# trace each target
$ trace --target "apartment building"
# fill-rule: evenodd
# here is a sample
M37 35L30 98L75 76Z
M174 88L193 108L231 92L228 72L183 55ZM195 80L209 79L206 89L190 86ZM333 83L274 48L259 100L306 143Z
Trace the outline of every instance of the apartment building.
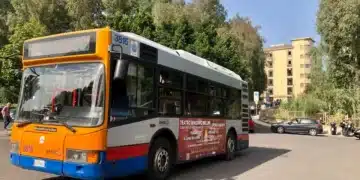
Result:
M309 75L311 68L311 64L310 51L315 41L309 37L304 38L299 38L291 40L291 44L287 44L273 45L268 48L264 49L266 56L265 70L267 74L267 90L261 95L269 102L271 102L278 99L285 100L285 101L298 96L303 93L307 86L310 82Z

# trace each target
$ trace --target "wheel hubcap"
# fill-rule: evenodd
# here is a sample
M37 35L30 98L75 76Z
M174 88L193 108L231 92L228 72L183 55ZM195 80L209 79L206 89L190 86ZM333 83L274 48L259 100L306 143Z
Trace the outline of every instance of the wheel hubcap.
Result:
M234 152L235 150L235 141L234 143L233 139L230 138L228 141L228 148L229 152Z
M283 128L279 127L281 128L278 128L278 132L281 133L283 132Z
M315 135L316 133L316 131L315 130L311 130L310 133L311 135Z
M161 148L159 149L158 150L155 155L155 159L154 164L157 169L161 172L163 173L164 172L167 170L169 163L169 154L165 149Z

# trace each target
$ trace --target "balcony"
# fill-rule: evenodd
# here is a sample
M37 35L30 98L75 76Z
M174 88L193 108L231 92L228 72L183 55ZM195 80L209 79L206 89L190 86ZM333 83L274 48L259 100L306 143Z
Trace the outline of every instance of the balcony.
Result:
M287 71L287 75L288 77L292 77L293 73L292 75L292 69L288 69Z
M287 93L288 95L292 95L293 93L292 87L288 87L287 89Z
M273 68L273 64L272 61L267 61L266 63L266 67L269 68Z
M287 86L293 86L293 79L292 78L288 78L287 81Z

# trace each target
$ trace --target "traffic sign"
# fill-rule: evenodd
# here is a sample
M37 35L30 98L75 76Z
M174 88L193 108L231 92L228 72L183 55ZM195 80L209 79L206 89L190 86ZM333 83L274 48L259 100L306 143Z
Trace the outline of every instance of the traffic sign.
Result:
M255 104L258 104L259 98L259 92L258 91L254 91L254 98Z

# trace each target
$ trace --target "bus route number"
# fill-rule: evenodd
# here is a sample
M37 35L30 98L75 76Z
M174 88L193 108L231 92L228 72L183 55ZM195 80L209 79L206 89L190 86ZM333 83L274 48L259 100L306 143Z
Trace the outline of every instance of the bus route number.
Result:
M128 39L129 38L125 37L119 35L115 35L115 42L116 42L120 44L128 45Z

